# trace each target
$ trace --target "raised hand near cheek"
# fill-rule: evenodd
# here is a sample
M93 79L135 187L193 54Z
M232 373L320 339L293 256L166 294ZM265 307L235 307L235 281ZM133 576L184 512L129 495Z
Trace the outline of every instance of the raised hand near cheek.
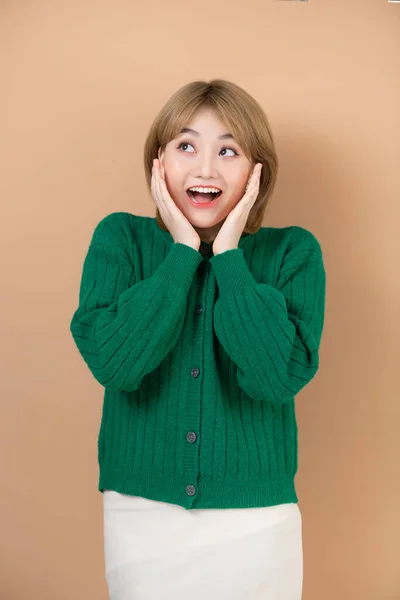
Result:
M159 210L163 221L176 243L178 242L192 247L193 249L198 250L200 245L200 240L199 236L191 224L174 202L169 193L166 184L164 176L164 169L158 159L153 159L153 165L151 183L151 188L152 196Z
M262 163L257 163L255 166L244 195L227 217L216 237L213 243L213 254L216 255L228 250L237 248L241 236L245 227L250 211L254 204L258 196L262 167Z

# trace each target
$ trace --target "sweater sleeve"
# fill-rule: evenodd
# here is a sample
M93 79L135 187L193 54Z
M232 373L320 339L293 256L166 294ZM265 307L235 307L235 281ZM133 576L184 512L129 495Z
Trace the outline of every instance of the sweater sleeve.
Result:
M211 261L219 289L219 295L214 308L214 330L222 345L237 367L238 385L252 398L277 404L288 402L315 376L319 367L319 348L324 322L326 276L321 248L315 236L303 228L293 227L296 231L300 230L304 233L296 244L292 243L283 260L276 286L256 282L245 261L242 248L232 249L212 257Z
M187 297L194 276L202 256L187 244L173 243L167 256L152 276L140 281L135 281L136 274L132 262L124 248L110 242L103 234L105 228L98 226L94 234L84 262L79 294L79 305L72 318L70 330L79 351L96 380L109 390L134 391L139 387L143 378L157 367L175 345L183 327Z

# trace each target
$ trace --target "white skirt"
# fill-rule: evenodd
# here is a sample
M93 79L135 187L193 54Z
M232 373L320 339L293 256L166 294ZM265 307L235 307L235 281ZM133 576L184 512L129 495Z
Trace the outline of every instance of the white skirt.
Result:
M239 509L196 509L186 510L180 506L106 490L103 493L104 513L104 544L106 579L111 600L238 600L301 600L303 577L302 521L298 505L293 503L261 508Z

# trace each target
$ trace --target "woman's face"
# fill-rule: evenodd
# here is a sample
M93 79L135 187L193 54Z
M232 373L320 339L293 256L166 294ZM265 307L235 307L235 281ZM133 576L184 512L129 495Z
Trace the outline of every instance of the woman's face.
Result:
M190 131L183 131L178 137L167 144L163 152L158 152L168 191L175 203L204 240L212 241L228 215L243 196L253 166L231 134L210 109L200 109L186 126ZM189 199L188 189L193 187L209 187L218 188L222 193L211 203L196 204ZM199 194L196 198L202 198Z

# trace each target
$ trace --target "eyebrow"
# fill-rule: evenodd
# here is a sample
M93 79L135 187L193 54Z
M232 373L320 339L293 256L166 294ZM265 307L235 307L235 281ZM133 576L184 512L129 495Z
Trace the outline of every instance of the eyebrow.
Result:
M195 136L199 136L200 135L199 132L187 127L184 127L181 131L179 135L181 135L185 133L191 133L195 135ZM218 137L218 139L234 139L234 136L231 134L229 132Z

